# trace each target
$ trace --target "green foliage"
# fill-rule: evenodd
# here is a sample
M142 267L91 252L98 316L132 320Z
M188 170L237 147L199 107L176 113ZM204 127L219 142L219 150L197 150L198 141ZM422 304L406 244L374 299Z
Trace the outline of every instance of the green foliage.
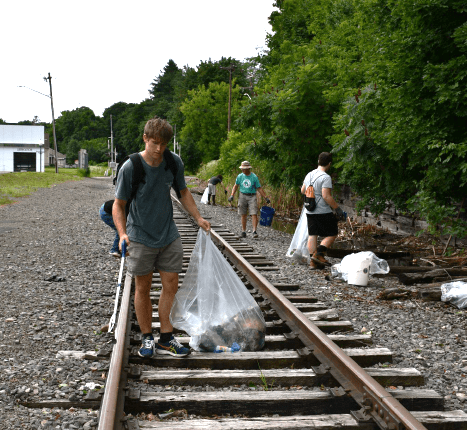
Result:
M180 108L185 117L185 124L180 134L180 138L184 143L192 141L198 151L201 155L201 160L204 162L219 158L221 144L227 138L227 126L229 90L229 84L213 82L206 88L200 85L197 90L192 90L188 92L188 96ZM232 99L231 118L235 118L239 106L240 90L237 86L232 89Z
M88 167L84 169L83 168L79 168L77 171L78 176L81 177L90 177L91 175L91 171L89 167Z
M224 176L236 177L240 173L239 168L241 162L249 158L250 153L248 148L253 145L254 128L248 128L250 129L245 129L240 132L236 131L230 131L228 138L222 144L220 150L219 168ZM255 159L251 159L250 162L254 163Z
M205 181L207 181L214 176L216 176L221 173L219 173L219 161L217 160L213 160L208 163L204 165L203 164L197 173L196 176Z

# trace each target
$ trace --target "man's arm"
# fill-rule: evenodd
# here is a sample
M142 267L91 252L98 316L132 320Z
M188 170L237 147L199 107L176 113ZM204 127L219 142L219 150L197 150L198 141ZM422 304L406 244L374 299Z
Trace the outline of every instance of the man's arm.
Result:
M322 188L322 196L326 203L333 209L337 209L339 206L332 196L331 189L329 188Z
M263 187L259 187L258 189L257 187L257 190L260 194L266 201L267 204L270 204L270 200L269 199L266 195L263 189L261 188Z
M188 188L184 188L186 189L180 190L181 196L180 200L183 206L195 219L198 225L206 231L210 230L211 226L209 222L203 218L201 216L191 193Z
M126 242L126 246L128 247L130 243L129 239L126 233L126 201L118 199L115 199L112 209L112 214L113 220L118 232L119 236L119 247L121 251L121 245L123 240L127 241Z
M304 183L301 188L301 194L305 194L306 192L306 188L307 188L305 183Z

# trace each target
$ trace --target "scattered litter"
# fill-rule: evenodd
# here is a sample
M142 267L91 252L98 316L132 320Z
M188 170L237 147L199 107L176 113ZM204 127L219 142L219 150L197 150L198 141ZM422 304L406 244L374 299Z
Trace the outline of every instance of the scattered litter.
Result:
M353 283L350 281L365 283L365 267L368 275L381 274L385 274L389 273L389 266L386 260L378 258L372 251L363 251L362 252L346 255L339 264L336 264L331 267L331 275L339 279Z
M441 300L444 302L449 302L454 305L460 309L467 308L467 283L462 281L456 281L449 283L443 284L441 287Z

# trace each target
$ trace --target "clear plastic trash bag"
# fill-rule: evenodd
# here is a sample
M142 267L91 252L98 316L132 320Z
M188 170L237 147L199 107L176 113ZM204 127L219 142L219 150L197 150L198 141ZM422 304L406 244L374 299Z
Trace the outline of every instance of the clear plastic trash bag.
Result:
M184 331L191 336L190 345L194 350L217 352L221 346L237 350L235 343L240 347L240 351L254 351L262 349L265 343L266 324L260 308L245 286L206 232L200 228L197 239L183 283L175 297L170 316L171 324L176 328Z
M378 258L372 251L364 251L347 255L342 259L340 263L336 264L331 267L331 275L347 282L349 272L351 272L357 267L361 267L364 261L368 260L369 272L370 275L379 274L387 274L390 270L389 266L386 260Z
M208 187L207 187L204 192L201 198L200 202L204 204L207 204L208 202Z
M449 302L451 303L460 309L467 308L467 283L462 281L456 281L454 282L448 283L441 285L441 300L444 302Z
M303 206L302 212L293 237L288 250L286 254L287 257L290 257L302 264L310 264L310 255L307 247L308 239L308 228L306 212L305 208Z

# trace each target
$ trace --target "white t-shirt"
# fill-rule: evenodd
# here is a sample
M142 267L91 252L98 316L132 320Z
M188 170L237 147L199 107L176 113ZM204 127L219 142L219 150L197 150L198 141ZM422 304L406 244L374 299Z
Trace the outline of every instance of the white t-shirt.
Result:
M332 189L332 180L330 176L326 173L318 169L315 169L307 174L303 182L306 186L305 190L308 186L313 185L314 190L315 194L316 206L315 210L313 212L305 211L309 214L318 214L333 213L331 208L322 197L322 188L327 188Z

